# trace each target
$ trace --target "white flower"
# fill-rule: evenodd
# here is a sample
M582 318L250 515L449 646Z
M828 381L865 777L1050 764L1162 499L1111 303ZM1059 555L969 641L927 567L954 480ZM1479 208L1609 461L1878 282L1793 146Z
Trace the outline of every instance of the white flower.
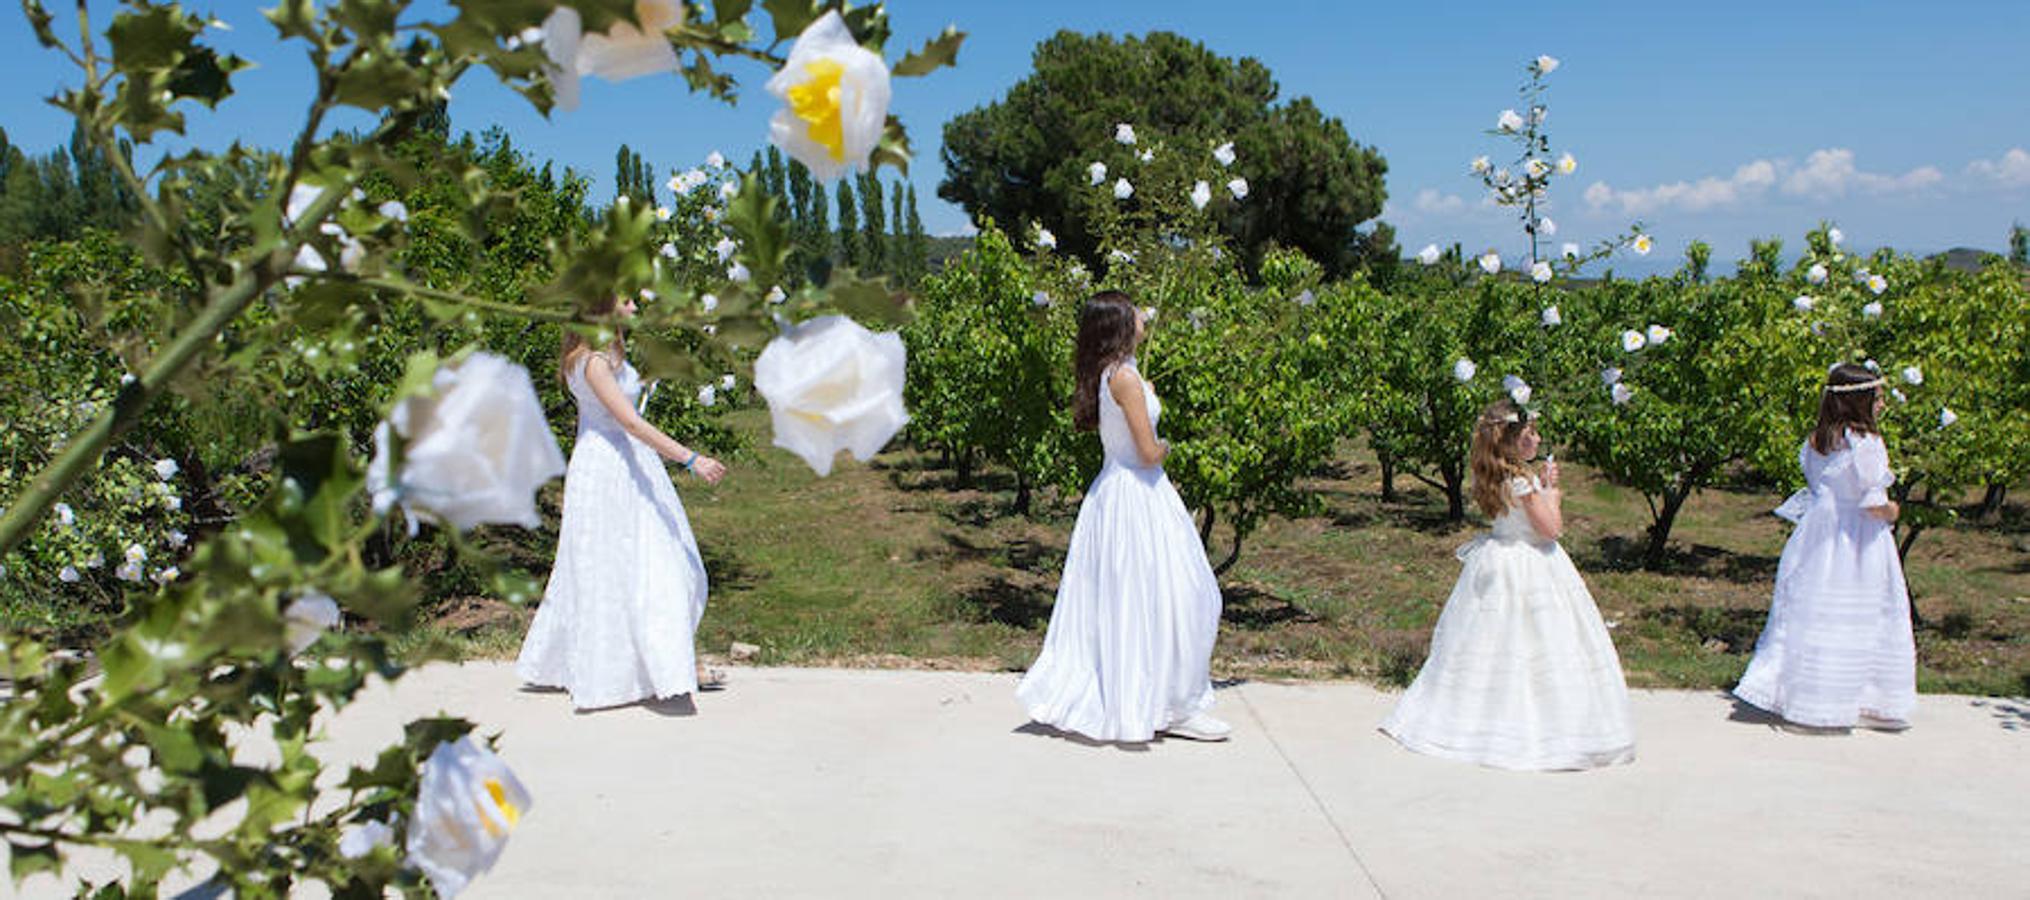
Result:
M1098 186L1104 182L1108 174L1108 168L1104 162L1095 161L1088 166L1089 183L1093 186Z
M1844 234L1839 228L1835 227L1828 230L1827 235L1830 243L1835 246L1842 244L1844 240Z
M1118 178L1113 185L1113 194L1116 199L1121 200L1129 199L1134 194L1134 186L1125 178Z
M1812 310L1815 305L1815 299L1808 295L1800 294L1793 299L1792 305L1795 310L1801 312L1807 312Z
M1137 138L1134 129L1130 124L1122 123L1117 125L1114 134L1114 140L1123 145L1135 145Z
M1535 62L1535 66L1536 70L1539 75L1547 75L1556 70L1560 64L1560 60L1554 57L1547 55L1540 55Z
M149 558L146 549L138 544L130 544L124 554L125 561L136 563L143 563Z
M702 310L707 313L714 312L719 304L719 299L713 294L707 293L700 296Z
M1625 405L1631 400L1634 392L1630 386L1624 383L1617 382L1610 386L1610 396L1614 405Z
M737 182L728 182L721 184L718 190L718 194L722 201L731 201L739 194L740 186Z
M1653 240L1648 234L1638 234L1633 240L1631 244L1633 250L1639 255L1647 255L1653 247Z
M727 158L720 152L716 150L709 152L705 160L706 166L712 168L725 168L727 165Z
M1213 154L1216 161L1223 167L1232 165L1237 159L1233 143L1229 141L1220 145L1214 149Z
M393 830L387 823L376 820L349 827L341 836L338 846L340 857L347 860L358 859L367 855L377 848L392 845L396 836Z
M1599 373L1605 387L1611 387L1620 382L1622 375L1622 370L1617 367L1606 367Z
M291 656L298 655L311 646L325 632L338 626L342 620L341 608L330 596L313 591L304 594L291 601L283 611L285 634Z
M673 212L669 207L660 205L655 208L654 213L658 221L663 222L667 222L672 218Z
M765 301L770 304L780 304L786 301L787 295L781 286L777 285L771 287L770 291L765 295Z
M409 212L405 204L398 200L391 200L381 204L376 211L384 218L400 222L406 222L409 217Z
M1489 251L1478 258L1478 264L1488 276L1498 274L1502 268L1502 260L1498 253Z
M494 864L519 821L533 805L529 793L501 759L469 737L438 744L423 766L415 808L415 819L408 828L406 860L424 873L440 897L453 897Z
M1553 275L1552 268L1548 262L1538 261L1533 264L1530 273L1533 281L1540 284L1551 282Z
M1948 427L1956 423L1959 417L1952 411L1948 408L1941 407L1939 418L1939 423L1941 428Z
M1871 274L1867 280L1867 286L1871 293L1878 295L1882 294L1887 289L1888 285L1886 279L1879 275Z
M1210 202L1212 195L1210 185L1204 179L1196 182L1188 195L1195 209L1202 209Z
M1512 132L1520 130L1524 124L1523 118L1512 109L1504 109L1498 118L1498 129L1505 132Z
M843 316L833 315L816 318L791 327L768 344L755 363L752 384L769 404L775 444L801 457L820 477L829 474L836 454L844 448L863 462L872 457L909 420L902 401L906 375L906 351L901 337L893 332L876 334Z
M541 523L533 500L536 489L564 472L565 462L547 422L527 370L499 356L482 352L439 366L430 393L404 397L375 431L376 453L369 467L367 482L377 514L400 502L412 521L442 521L462 531L483 523L517 524L531 529ZM394 469L399 440L400 469Z
M1461 358L1455 362L1452 370L1453 378L1462 383L1471 381L1477 371L1477 366L1471 359Z
M727 279L736 283L748 283L751 279L751 273L743 263L735 261L725 270Z
M1556 170L1559 175L1568 175L1573 174L1576 170L1577 165L1575 157L1571 153L1567 152L1561 156L1556 165Z
M1054 250L1058 246L1056 237L1049 229L1038 226L1036 240L1036 244L1041 248L1049 250Z
M1880 367L1878 362L1872 358L1868 358L1863 361L1863 367L1874 373L1880 374Z
M59 580L65 583L76 583L80 581L82 576L75 566L67 565L62 568L58 575Z
M1672 330L1658 324L1651 324L1647 330L1646 336L1650 345L1661 345L1670 339L1675 334Z
M1034 293L1032 297L1032 305L1037 308L1047 308L1051 303L1051 299L1047 293L1039 290Z
M837 11L828 11L800 34L783 68L767 82L767 89L786 103L771 121L771 141L805 164L820 181L831 181L849 170L867 172L869 158L884 133L891 94L890 73L879 55L859 45Z
M1922 372L1918 366L1912 365L1904 368L1901 372L1901 377L1906 383L1914 386L1923 384L1924 380Z
M1130 263L1134 262L1136 258L1134 254L1120 249L1115 249L1109 252L1108 258L1110 262L1117 263Z
M1539 159L1535 158L1528 159L1525 167L1526 171L1531 177L1540 178L1550 171L1550 165Z
M1560 311L1556 304L1543 309L1540 314L1540 318L1541 324L1547 327L1554 327L1562 324L1562 319Z
M1533 394L1533 390L1528 384L1520 384L1507 390L1508 395L1518 404L1527 404Z
M683 14L678 0L638 0L634 11L641 22L639 26L626 21L615 22L605 33L583 34L580 13L568 6L558 6L543 23L542 45L550 63L548 73L559 106L568 111L578 107L580 78L587 75L617 82L649 74L677 71L679 59L663 31L682 23Z
M1643 332L1630 329L1623 332L1620 338L1622 349L1626 352L1636 352L1642 350L1647 344L1647 339Z
M182 501L179 495L170 494L165 496L163 502L165 509L172 511L180 511L182 508Z
M1871 301L1861 307L1861 311L1865 318L1878 318L1883 314L1884 308L1883 304L1879 301Z
M1153 150L1145 149L1136 156L1141 162L1146 163L1153 161Z
M1140 312L1146 324L1155 322L1159 314L1159 310L1153 306L1140 307Z
M703 407L712 407L716 405L717 391L716 386L708 384L699 388L696 395L698 404Z
M1807 278L1810 283L1816 285L1822 284L1829 278L1829 272L1826 266L1822 263L1815 263L1807 270Z
M1315 304L1316 298L1315 294L1311 289L1306 289L1294 298L1295 302L1302 307L1309 307Z
M1900 403L1907 402L1907 397L1900 389L1892 388L1889 392L1892 397Z
M680 196L686 195L693 187L686 173L678 173L671 176L665 183L665 187L674 194Z
M185 546L188 541L188 537L182 530L172 530L167 533L166 541L169 546L174 549L179 549Z
M1553 220L1547 217L1542 217L1537 220L1537 233L1546 237L1555 235L1557 231L1557 225Z
M1422 264L1426 266L1437 264L1441 257L1441 253L1436 243L1429 244L1418 253L1417 257Z
M180 577L180 571L175 565L158 570L150 577L156 584L165 586L172 583Z
M1561 248L1561 253L1565 258L1572 259L1577 259L1581 251L1580 245L1574 242L1565 242Z
M59 525L67 528L72 526L76 520L72 507L66 503L59 502L52 507L52 511Z
M663 258L675 259L678 255L678 248L671 242L664 242L659 248L659 253Z
M731 259L738 248L738 244L731 238L722 236L714 246L714 251L719 262L724 263Z
M1243 200L1248 196L1250 188L1245 178L1237 177L1228 181L1226 186L1232 196L1237 200Z
M122 564L116 571L116 576L125 581L132 582L141 582L144 578L144 572L141 563L131 561Z
M1479 174L1488 172L1491 166L1488 156L1482 155L1474 158L1470 164L1470 168L1473 173Z

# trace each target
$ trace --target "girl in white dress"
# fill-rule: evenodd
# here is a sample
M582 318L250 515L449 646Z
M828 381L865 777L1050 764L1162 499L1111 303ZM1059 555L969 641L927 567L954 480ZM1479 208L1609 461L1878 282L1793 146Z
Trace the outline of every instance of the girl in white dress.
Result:
M673 440L641 417L635 405L643 386L624 356L624 332L596 351L579 333L566 331L559 371L579 409L577 436L566 473L562 517L556 557L542 601L519 654L517 673L528 686L566 689L576 709L593 709L677 696L723 685L723 675L698 669L692 642L707 599L706 573L686 515L663 462L672 460L712 484L725 474L724 465ZM626 320L637 311L632 298L616 298L596 313Z
M1780 559L1769 616L1745 675L1733 692L1739 699L1799 725L1816 728L1849 728L1856 725L1885 730L1904 729L1916 702L1914 642L1907 592L1892 528L1900 509L1886 494L1894 479L1876 420L1882 406L1882 379L1863 367L1843 363L1830 372L1822 394L1817 426L1799 453L1808 486L1777 511L1797 522Z
M1541 441L1526 409L1506 399L1483 412L1475 427L1470 455L1474 501L1493 521L1493 530L1458 549L1463 569L1436 625L1427 662L1381 728L1409 750L1501 768L1531 770L1584 769L1631 761L1635 753L1630 704L1615 648L1586 586L1557 540L1562 528L1559 471L1555 461L1546 462L1539 477L1525 463L1534 457Z
M1042 652L1018 685L1017 698L1034 721L1100 741L1147 742L1159 733L1196 740L1225 741L1231 728L1206 713L1214 701L1208 670L1221 614L1222 597L1193 522L1160 465L1170 448L1154 435L1161 404L1136 367L1133 351L1145 335L1145 316L1121 293L1104 291L1082 308L1076 354L1075 424L1100 433L1106 462L1082 499Z

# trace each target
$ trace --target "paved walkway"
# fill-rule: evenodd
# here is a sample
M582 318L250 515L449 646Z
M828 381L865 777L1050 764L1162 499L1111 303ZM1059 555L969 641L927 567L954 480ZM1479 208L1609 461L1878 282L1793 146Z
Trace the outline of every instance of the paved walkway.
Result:
M1531 774L1491 770L1411 755L1374 730L1394 696L1360 684L1245 684L1222 690L1216 712L1236 725L1226 745L1168 741L1141 747L1087 745L1023 723L1008 674L738 668L729 692L704 695L695 710L636 707L575 715L562 695L521 692L507 663L432 666L370 696L332 726L335 755L359 760L398 736L402 720L443 709L505 733L501 750L536 798L500 864L465 896L500 897L1643 897L2030 897L2030 703L1927 695L1911 733L1793 736L1739 716L1725 696L1706 692L1636 692L1639 758L1633 765L1589 773Z
M498 867L471 890L470 897L1198 896L1396 897L2026 897L2030 886L2030 704L1926 696L1910 733L1798 736L1736 717L1735 706L1718 693L1636 692L1639 759L1631 766L1587 773L1522 775L1411 755L1374 730L1394 696L1360 684L1246 684L1222 690L1217 711L1236 725L1228 744L1165 741L1140 748L1086 745L1025 724L1013 700L1014 675L781 669L735 670L732 690L701 697L694 716L634 707L579 716L562 695L521 693L507 664L476 664L423 670L334 727L336 740L361 756L395 736L404 717L444 709L505 731L503 752L537 800Z

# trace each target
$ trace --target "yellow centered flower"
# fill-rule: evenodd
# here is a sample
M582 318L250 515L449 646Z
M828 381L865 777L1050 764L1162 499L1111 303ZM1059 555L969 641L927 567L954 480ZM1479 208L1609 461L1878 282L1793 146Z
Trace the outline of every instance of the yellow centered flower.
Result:
M787 89L787 99L793 113L807 125L810 139L825 147L834 161L845 161L845 150L840 98L844 66L834 59L822 58L806 63L805 70L810 76L810 80Z
M520 812L517 806L507 798L504 786L498 779L489 778L484 781L484 785L495 807L501 812L510 830L518 824ZM480 810L480 822L490 836L501 837L505 833L494 822L492 816L487 815L484 807L475 802L475 806Z

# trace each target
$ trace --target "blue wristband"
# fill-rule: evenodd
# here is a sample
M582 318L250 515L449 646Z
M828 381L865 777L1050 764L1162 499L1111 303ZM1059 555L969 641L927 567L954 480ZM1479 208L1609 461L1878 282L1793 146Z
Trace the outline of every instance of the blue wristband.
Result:
M700 455L697 451L693 451L692 455L686 462L681 465L688 471L695 473L694 464L699 459Z

